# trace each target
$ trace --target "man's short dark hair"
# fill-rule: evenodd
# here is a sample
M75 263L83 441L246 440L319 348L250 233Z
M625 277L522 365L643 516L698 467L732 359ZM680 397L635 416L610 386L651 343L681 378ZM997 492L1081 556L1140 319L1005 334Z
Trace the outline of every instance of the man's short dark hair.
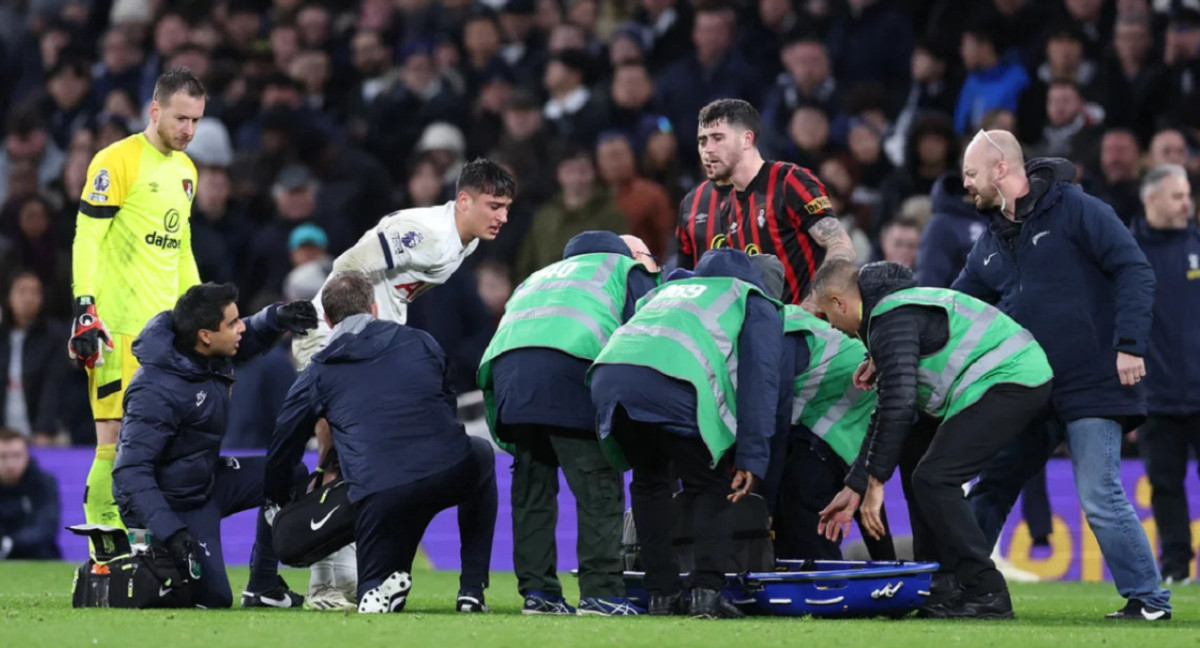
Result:
M569 161L584 159L594 164L594 158L592 150L574 142L563 142L557 149L555 157L555 166L557 167Z
M456 193L466 191L499 197L514 198L516 190L516 183L512 175L499 165L492 161L484 158L478 158L463 167L456 182Z
M969 35L973 37L977 40L987 42L995 47L997 38L996 29L991 20L984 16L974 16L965 23L962 32L962 37Z
M732 99L726 98L716 100L706 105L700 110L698 121L701 127L711 126L723 121L732 127L740 128L751 132L754 136L754 142L758 143L761 126L761 115L750 103L740 99Z
M820 34L810 27L798 25L786 33L784 39L783 50L799 44L809 44L818 45L824 50L825 46Z
M26 137L37 131L43 131L47 130L47 125L43 117L31 106L25 106L11 113L8 118L7 129L7 134L22 137Z
M829 290L846 290L857 284L859 268L854 262L843 259L830 259L824 263L813 278L812 287L812 295L819 295Z
M53 79L64 73L69 73L77 77L82 78L90 82L91 78L90 65L85 59L77 56L62 56L50 69L45 77L48 79Z
M167 103L172 96L181 92L192 98L206 98L206 92L202 83L196 75L187 68L177 67L168 70L161 75L156 82L152 98L161 105Z
M28 439L21 433L14 429L6 427L0 427L0 443L16 440L20 440L25 442L28 447Z
M172 312L172 325L177 346L187 349L194 348L200 330L218 331L224 318L225 309L230 305L237 302L239 295L237 287L231 283L219 284L208 282L190 288L178 299Z
M914 229L921 233L923 229L922 223L918 220L910 216L899 215L887 223L883 226L882 230L886 232L896 228L905 228Z
M1074 90L1076 94L1082 97L1082 92L1078 83L1072 79L1059 77L1051 80L1047 87L1047 91L1056 87L1066 87Z
M321 303L331 324L335 326L350 316L370 313L374 297L373 286L365 274L357 271L345 271L336 274L329 278L321 292Z

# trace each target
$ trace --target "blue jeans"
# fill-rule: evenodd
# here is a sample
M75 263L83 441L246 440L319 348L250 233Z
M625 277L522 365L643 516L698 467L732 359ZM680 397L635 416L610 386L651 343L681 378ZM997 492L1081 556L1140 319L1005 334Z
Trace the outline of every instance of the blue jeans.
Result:
M1127 599L1136 599L1156 608L1170 610L1170 592L1160 587L1161 577L1149 541L1125 492L1120 479L1122 425L1110 419L1087 418L1066 422L1065 429L1077 492L1088 523L1096 537L1120 595ZM989 542L994 544L999 536L1005 521L1025 483L1042 468L1058 440L1057 426L1044 421L1034 424L1006 450L995 457L968 495L973 511Z

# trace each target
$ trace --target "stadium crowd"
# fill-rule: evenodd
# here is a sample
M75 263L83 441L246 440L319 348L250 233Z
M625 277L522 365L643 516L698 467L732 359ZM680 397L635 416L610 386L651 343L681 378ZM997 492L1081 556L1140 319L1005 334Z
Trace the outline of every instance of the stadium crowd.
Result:
M435 205L449 198L458 169L473 156L488 156L513 170L521 190L503 235L469 259L474 273L461 273L413 309L409 323L429 330L451 354L465 391L512 287L557 256L569 237L586 229L634 232L663 260L672 258L679 199L701 179L694 141L698 108L720 96L744 97L763 112L763 156L802 164L819 176L863 259L884 258L915 266L923 285L949 285L985 222L964 200L958 169L962 137L979 127L1013 129L1031 151L1076 161L1079 182L1131 222L1141 210L1136 185L1143 169L1168 161L1200 172L1196 130L1200 125L1200 3L1080 0L1061 3L852 0L848 2L767 0L724 4L662 0L640 2L364 2L357 6L293 0L159 3L44 0L3 6L5 66L0 74L0 118L7 128L0 158L0 264L4 277L5 344L11 335L17 270L42 298L27 344L50 353L16 383L27 393L23 417L6 408L6 422L43 444L91 442L83 375L55 357L70 311L70 246L87 164L98 149L141 129L155 78L167 67L187 66L203 80L211 98L188 153L199 169L192 242L202 279L239 283L244 308L315 294L335 257L382 215L399 208ZM228 447L265 447L270 414L249 403L281 403L291 377L283 347L242 374ZM47 374L71 383L42 397Z

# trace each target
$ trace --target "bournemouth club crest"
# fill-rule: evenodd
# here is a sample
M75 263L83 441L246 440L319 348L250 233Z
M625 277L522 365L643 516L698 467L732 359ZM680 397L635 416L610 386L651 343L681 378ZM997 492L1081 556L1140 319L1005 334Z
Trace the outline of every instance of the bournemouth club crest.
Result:
M185 195L190 202L194 196L194 185L193 180L189 179L182 179L182 185Z

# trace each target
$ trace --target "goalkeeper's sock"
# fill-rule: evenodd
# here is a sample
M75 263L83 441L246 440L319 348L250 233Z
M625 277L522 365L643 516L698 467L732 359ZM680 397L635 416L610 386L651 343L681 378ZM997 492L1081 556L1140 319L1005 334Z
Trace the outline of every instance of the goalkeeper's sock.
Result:
M97 446L95 456L87 477L84 504L85 521L89 524L100 524L124 528L112 491L112 474L116 451L116 444L102 444Z
M89 524L100 524L124 529L112 491L112 474L116 451L115 444L102 444L97 446L95 457L87 477L84 504L85 521Z

